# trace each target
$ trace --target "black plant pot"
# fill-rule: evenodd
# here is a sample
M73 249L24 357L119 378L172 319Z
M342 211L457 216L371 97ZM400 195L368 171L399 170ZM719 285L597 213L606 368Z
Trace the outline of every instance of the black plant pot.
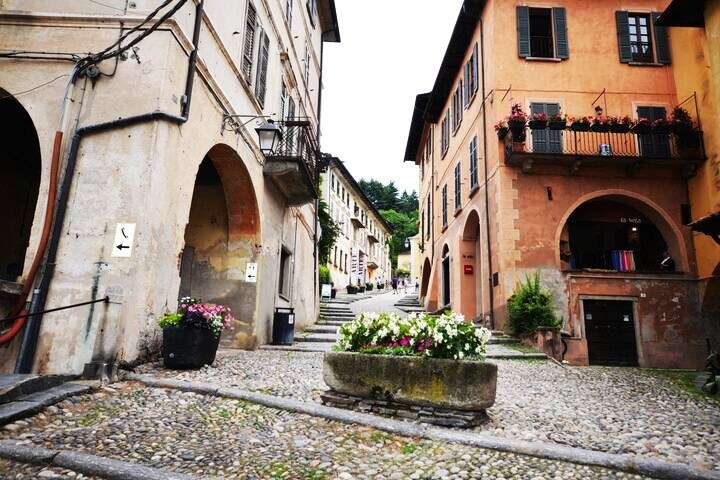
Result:
M590 129L594 132L602 133L606 133L610 131L610 125L606 124L592 124Z
M610 131L613 133L628 133L631 127L627 124L614 124L610 126Z
M355 294L357 293L357 289L356 287L352 287L348 286L347 289L347 294Z
M541 120L531 120L528 125L530 129L535 130L543 130L547 128L547 121Z
M359 287L358 286L357 291L359 293L364 293L365 291L365 287L361 287L363 286Z
M672 132L677 135L683 135L690 134L693 129L692 124L676 122L671 124Z
M673 128L670 124L666 124L664 125L657 125L653 127L652 131L656 134L669 134L673 132Z
M643 135L652 133L652 127L648 125L635 125L632 129L632 133L639 135Z
M521 121L514 120L512 121L508 121L508 125L510 130L513 134L513 136L517 136L524 132L526 124L525 122Z
M585 132L589 131L590 127L590 123L578 122L573 122L571 125L571 129L572 131L581 132Z
M509 128L507 127L502 127L497 130L497 135L499 140L504 140L504 139L507 135L509 131Z
M564 121L550 121L548 125L550 130L556 130L554 131L561 130L565 130L567 126L566 122Z
M330 298L332 299L336 298L337 289L333 288L332 287Z
M163 328L163 355L165 367L173 369L197 369L206 364L210 365L214 362L219 342L219 337L214 337L209 329L192 325L182 324L175 326L170 326Z

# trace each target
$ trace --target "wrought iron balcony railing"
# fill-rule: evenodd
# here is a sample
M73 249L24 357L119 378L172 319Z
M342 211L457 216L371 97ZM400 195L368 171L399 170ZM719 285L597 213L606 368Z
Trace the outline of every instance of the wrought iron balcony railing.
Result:
M312 174L312 179L317 180L318 176L318 168L319 149L316 142L315 135L312 124L309 120L301 119L287 119L276 123L282 131L282 138L272 154L267 157L272 160L293 160L302 159L302 162Z

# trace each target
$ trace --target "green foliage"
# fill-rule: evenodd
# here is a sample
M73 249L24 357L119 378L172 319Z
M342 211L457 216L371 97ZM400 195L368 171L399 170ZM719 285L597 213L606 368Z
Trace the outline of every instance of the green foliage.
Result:
M512 296L508 299L509 325L515 335L526 337L532 335L538 327L558 327L562 324L555 314L552 305L552 292L541 288L538 272L532 277L526 277L525 282L518 284Z
M414 453L417 448L417 446L411 443L410 443L403 445L401 448L401 452L404 454L410 454Z
M318 202L318 219L321 230L321 236L318 242L318 250L319 262L322 266L328 263L331 250L335 243L340 231L340 229L336 222L332 219L327 205L321 197Z
M322 263L319 267L319 281L321 285L324 284L331 284L331 275L330 270L328 266Z
M717 394L720 390L720 354L717 352L712 352L707 359L706 368L709 373L708 377L702 386L703 392L710 394Z
M405 242L407 238L415 236L418 232L417 219L418 221L418 211L416 210L410 213L405 213L392 210L381 210L380 213L391 226L394 232L390 240L389 246L391 262L394 269L397 265L397 259L398 253L406 250L405 246Z
M409 277L410 273L410 271L404 268L403 268L400 267L395 270L395 275L398 277Z
M465 322L462 314L446 313L438 317L425 313L418 315L409 315L404 319L395 314L362 313L357 319L342 326L339 331L340 337L334 350L376 354L406 356L423 356L436 358L471 359L484 357L486 344L492 333L483 327L476 328L470 323Z
M179 325L183 317L183 313L172 313L161 316L158 323L161 329L168 326L174 326Z

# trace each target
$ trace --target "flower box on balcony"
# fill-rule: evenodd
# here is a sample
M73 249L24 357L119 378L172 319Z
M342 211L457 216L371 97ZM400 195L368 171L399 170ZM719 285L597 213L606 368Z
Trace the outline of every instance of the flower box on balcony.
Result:
M551 120L548 124L550 130L554 130L556 131L561 130L565 130L567 127L567 123L563 120L554 120L556 121Z
M652 133L652 126L648 124L643 124L639 123L635 125L634 125L631 130L633 134L640 135L644 135Z
M526 122L521 120L510 120L507 122L511 132L515 135L516 135L523 132L525 128L526 124Z
M610 126L610 132L615 133L628 133L630 130L630 125L628 124L614 124Z
M581 132L586 132L590 130L590 124L586 122L573 122L570 127L572 131Z
M547 128L547 121L545 120L531 120L528 125L530 129L535 130L543 130Z
M504 140L507 135L509 131L509 128L507 127L499 127L496 132L499 140Z
M610 131L610 125L605 123L595 123L590 126L591 131L599 133L606 133Z

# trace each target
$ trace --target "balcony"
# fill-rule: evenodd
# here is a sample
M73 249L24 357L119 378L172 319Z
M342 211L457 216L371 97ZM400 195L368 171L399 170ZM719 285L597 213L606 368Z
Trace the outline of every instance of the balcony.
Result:
M365 227L362 216L360 212L359 208L355 208L355 209L350 219L355 228L359 229Z
M264 175L270 178L281 191L291 206L299 206L318 198L318 192L319 170L318 166L319 150L315 140L314 132L310 121L296 119L276 123L282 131L282 137L279 144L271 155L267 155L263 170Z
M379 240L374 232L368 231L367 233L367 237L369 241L371 244L378 243L379 241Z
M627 175L633 176L639 168L667 168L675 170L685 178L694 176L698 166L705 158L702 131L694 131L680 135L669 133L650 133L646 134L561 130L536 130L526 129L524 134L513 139L510 132L505 139L505 161L507 165L521 167L523 172L530 173L538 166L547 165L562 169L568 175L581 174L581 170L596 167L609 168L624 168Z

